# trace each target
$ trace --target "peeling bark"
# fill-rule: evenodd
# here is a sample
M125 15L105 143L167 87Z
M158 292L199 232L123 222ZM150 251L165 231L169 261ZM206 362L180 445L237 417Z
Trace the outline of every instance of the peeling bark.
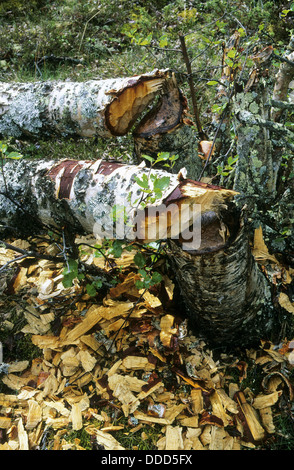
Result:
M164 84L170 80L170 74L167 70L163 71L157 70L152 72L133 77L101 80L92 80L84 82L66 82L50 81L31 83L0 83L0 134L19 137L23 135L33 136L59 134L64 135L76 135L84 137L91 137L95 136L108 137L121 136L128 133L136 121L161 92ZM183 111L183 106L179 111L180 115L176 117L176 124L172 121L168 126L169 130L181 120ZM165 115L166 120L173 106L172 99ZM176 82L172 80L173 86L177 87ZM166 96L165 101L170 100Z

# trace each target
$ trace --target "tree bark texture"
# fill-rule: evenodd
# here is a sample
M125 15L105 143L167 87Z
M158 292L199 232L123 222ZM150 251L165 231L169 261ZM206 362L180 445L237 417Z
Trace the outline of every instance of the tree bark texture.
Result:
M244 346L259 340L270 331L271 323L270 315L271 311L271 293L268 283L256 264L251 252L247 230L243 219L235 213L234 219L229 224L232 234L225 246L209 252L201 251L195 253L182 251L177 241L169 240L170 254L169 258L176 274L176 278L187 307L187 311L195 330L204 334L214 345L229 345L235 347Z
M144 217L140 219L141 226L137 227L136 236L140 241L147 241L140 233L146 234L146 226L152 227L161 216L160 210L164 207L171 207L170 223L165 234L155 232L157 237L170 239L169 258L172 265L191 319L196 322L203 334L218 344L241 343L239 335L244 333L244 327L254 322L265 306L267 287L263 275L258 269L251 254L246 231L243 226L243 219L233 202L236 192L186 179L181 174L175 175L162 170L151 170L142 166L127 165L98 161L90 162L66 160L56 162L23 160L4 164L4 172L0 176L0 219L2 226L10 225L26 231L35 230L37 221L44 223L48 226L66 227L72 231L95 233L95 225L104 226L106 237L114 222L109 215L110 208L115 204L123 206L127 214L126 225L131 227L137 219L138 209L138 199L142 194L142 189L133 177L153 176L169 178L169 185L162 193L161 197L152 204L158 208L158 212L150 214L143 208ZM185 248L185 242L189 237L191 224L189 208L195 204L201 204L201 244L191 248ZM176 237L172 236L173 227L180 227ZM177 217L182 219L184 223L177 225ZM119 234L113 232L114 239ZM129 232L124 235L127 240Z
M188 210L193 204L201 204L201 213L213 210L217 211L226 200L234 197L235 192L218 187L185 179L181 172L178 176L163 170L148 169L142 164L138 166L100 161L87 161L63 160L59 162L53 161L39 161L24 160L16 162L7 162L0 176L0 219L3 225L11 225L25 231L29 223L28 213L32 215L32 224L35 224L37 219L48 226L60 227L67 223L74 230L93 232L95 224L102 225L106 236L108 228L114 239L119 235L113 231L113 218L108 212L111 207L123 208L126 226L133 227L135 217L143 223L148 224L149 215L140 219L138 213L148 213L148 206L162 208L167 204L180 218L182 208L188 218L181 227L182 231L188 228L190 220ZM154 178L160 179L165 178L165 187L156 200L151 202L147 200L147 207L142 206L147 194L143 192L140 180L143 176L152 191ZM138 239L146 241L141 235L144 231L142 226L143 232L137 229ZM130 230L123 238L131 237ZM167 233L164 237L155 238L168 238Z
M266 231L274 229L278 235L282 227L291 227L294 215L293 194L293 182L290 175L293 170L293 159L289 158L294 149L293 144L294 132L279 121L280 114L276 114L277 109L283 110L288 108L286 101L276 101L276 98L285 99L288 92L289 82L293 74L294 66L284 62L277 75L277 81L272 97L269 93L270 88L267 84L267 71L268 61L273 53L273 47L268 47L260 57L256 55L257 65L242 92L236 93L232 100L233 104L233 123L237 136L236 151L238 158L233 187L239 194L235 199L240 208L246 205L255 224L261 223ZM287 250L293 251L293 237L287 237ZM282 165L284 156L289 160L287 165ZM289 48L293 48L292 39Z
M177 87L175 80L168 71L156 70L152 72L133 77L101 80L92 80L84 82L58 81L49 81L30 83L0 83L0 134L19 137L23 135L37 136L44 135L60 134L64 136L71 135L76 135L84 137L92 137L96 136L107 137L122 136L128 133L137 120L155 100L162 90L165 83L172 79L173 86ZM162 123L166 131L182 122L185 102L183 98L176 108L173 108L172 100L169 109L169 116L161 116L170 122Z
M86 81L81 83L75 82L48 81L32 83L0 83L0 135L17 137L26 136L49 136L56 135L67 136L115 138L133 131L135 155L139 164L142 160L143 153L152 156L162 151L180 155L172 171L176 173L185 165L191 179L197 179L201 171L201 162L198 156L198 143L187 116L187 101L178 86L174 74L166 70L157 70L136 77Z
M273 100L280 102L287 102L288 98L289 84L294 78L294 68L293 64L294 60L294 35L290 41L288 48L286 52L285 57L288 61L292 62L292 64L288 62L282 62L282 63L276 76L275 85L273 93ZM271 113L273 121L278 122L282 114L282 109L277 109L273 108Z

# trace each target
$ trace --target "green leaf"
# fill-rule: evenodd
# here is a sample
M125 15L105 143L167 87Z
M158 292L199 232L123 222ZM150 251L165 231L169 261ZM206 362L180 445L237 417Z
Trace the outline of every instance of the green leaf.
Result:
M162 48L168 45L168 37L165 35L163 35L159 40L159 47L163 47Z
M86 286L87 294L92 297L96 295L97 292L96 289L93 284L87 284Z
M7 145L1 142L0 143L0 150L3 154L4 153L7 151Z
M139 186L146 190L149 189L149 183L148 178L146 174L143 174L142 179L137 178L139 177L134 176L134 180L136 181Z
M152 275L152 280L153 284L157 284L161 282L162 281L162 277L160 273L156 272L155 271Z
M151 162L151 163L155 161L155 159L147 155L142 155L143 158Z
M145 266L146 262L146 260L143 254L139 252L134 256L134 261L136 265L140 268L143 268Z
M206 83L208 84L206 85L213 86L218 84L218 82L213 80Z
M156 162L165 161L169 159L170 157L170 153L168 152L159 152L157 156Z
M152 37L152 32L144 39L140 39L138 42L138 44L142 46L147 45L149 45L151 43Z
M76 276L78 272L78 263L77 261L73 259L69 259L68 262L68 267L65 268L65 270L66 274L73 273L75 273Z
M123 251L123 247L122 246L124 242L120 240L115 240L113 243L112 247L109 251L110 253L114 255L115 258L119 258L121 255Z
M5 158L14 159L18 159L22 158L22 155L17 152L11 152L5 156L7 157Z
M236 54L237 51L235 49L231 49L227 54L228 57L231 58L235 58Z
M153 189L156 193L156 191L160 191L160 192L164 190L169 186L170 182L170 177L164 176L166 177L162 177L155 180L154 183Z
M148 273L143 269L139 269L138 272L143 278L145 281L148 277Z

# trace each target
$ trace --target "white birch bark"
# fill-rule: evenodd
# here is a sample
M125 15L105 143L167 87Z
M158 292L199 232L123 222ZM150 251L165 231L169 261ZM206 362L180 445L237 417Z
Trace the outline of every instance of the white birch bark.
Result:
M272 99L278 102L288 102L288 95L290 82L294 80L294 69L293 65L294 59L294 35L290 41L289 45L284 57L290 62L282 62L280 67L276 76L274 89ZM280 117L282 113L282 109L273 108L271 111L271 116L274 122L278 122Z
M97 237L104 233L106 238L150 240L149 233L152 233L152 241L169 237L172 224L175 237L188 228L195 213L189 212L193 205L199 205L202 213L219 208L225 201L232 198L236 192L183 179L182 172L179 176L165 171L145 168L142 163L140 166L105 162L101 160L93 161L82 161L64 160L59 162L53 161L34 161L25 160L16 162L9 162L5 164L3 172L0 176L0 220L3 226L8 225L17 227L22 230L31 230L37 219L45 225L58 227L66 224L74 230L97 233ZM152 198L156 195L154 181L165 182L163 190L154 201L146 200L148 193L143 191L140 181L144 177ZM158 218L156 211L167 217L166 206L171 212L168 220L154 232L153 222ZM119 214L119 223L114 223L112 212L117 207ZM148 203L147 208L141 206L144 201Z
M91 137L96 136L109 137L125 135L130 129L141 114L153 101L162 88L163 84L169 77L168 71L155 70L152 72L133 77L101 80L92 80L84 82L58 81L49 81L29 83L0 83L0 134L19 137L24 134L33 136L59 134L64 135L76 135L84 137Z

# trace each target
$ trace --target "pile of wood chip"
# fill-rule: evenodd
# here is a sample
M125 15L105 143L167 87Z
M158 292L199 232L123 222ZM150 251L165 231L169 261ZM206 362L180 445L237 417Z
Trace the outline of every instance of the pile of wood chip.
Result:
M280 406L293 400L292 386L287 377L294 367L294 341L287 341L278 348L269 343L261 342L259 350L245 350L243 356L218 352L218 357L201 338L197 338L187 328L187 321L173 310L173 281L165 274L161 285L147 291L137 289L135 282L140 277L132 260L133 254L129 252L121 258L120 282L100 300L83 293L78 282L68 289L62 283L64 265L44 260L19 261L17 274L12 281L14 294L19 294L26 303L18 306L19 315L26 317L26 324L21 330L24 335L31 335L31 342L40 349L40 356L30 361L5 362L5 344L4 349L4 363L0 364L0 380L10 393L0 393L0 450L19 450L48 449L53 450L84 449L78 434L83 431L88 435L91 448L110 450L139 449L138 445L127 447L118 436L133 436L138 433L142 442L146 437L146 427L157 428L157 438L152 444L152 449L165 450L238 450L261 446L275 435L274 416L280 412ZM260 372L260 386L257 392L252 390L246 381L251 366ZM67 306L60 318L59 333L54 332L52 327L56 319L55 301L62 302L63 295ZM94 258L90 250L83 255L85 262L104 265L104 258ZM0 247L3 265L13 255ZM47 243L46 252L54 253L54 246ZM74 440L67 439L71 432L76 432ZM5 323L9 328L9 317Z

